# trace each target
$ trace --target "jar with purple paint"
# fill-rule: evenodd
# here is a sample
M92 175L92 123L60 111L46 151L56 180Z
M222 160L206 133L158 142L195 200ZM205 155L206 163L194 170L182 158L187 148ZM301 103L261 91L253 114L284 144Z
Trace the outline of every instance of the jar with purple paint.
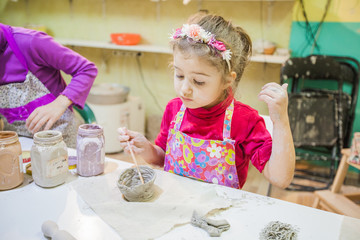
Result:
M85 177L98 175L104 173L105 147L105 143L103 127L99 125L95 124L83 124L79 126L77 137L77 173L80 175Z

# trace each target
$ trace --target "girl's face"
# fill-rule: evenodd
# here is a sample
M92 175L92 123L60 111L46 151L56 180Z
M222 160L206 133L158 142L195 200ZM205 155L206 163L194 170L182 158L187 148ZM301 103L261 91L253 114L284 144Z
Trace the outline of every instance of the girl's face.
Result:
M177 94L187 108L209 108L221 102L223 99L224 90L230 85L226 84L222 81L222 75L217 68L206 61L193 54L190 56L182 54L179 50L174 50L174 87Z

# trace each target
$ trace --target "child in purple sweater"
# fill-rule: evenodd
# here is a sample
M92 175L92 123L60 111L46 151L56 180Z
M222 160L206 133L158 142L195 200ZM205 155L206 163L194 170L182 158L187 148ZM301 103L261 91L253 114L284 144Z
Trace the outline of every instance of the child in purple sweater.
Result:
M74 147L76 142L75 136L77 131L77 127L73 112L70 106L74 105L78 107L83 108L91 87L97 75L97 69L95 65L80 55L54 41L53 38L42 32L16 27L4 25L0 23L0 115L4 120L4 130L16 131L21 136L26 136L30 137L39 130L43 130L54 129L62 132L64 139L68 146ZM71 82L67 85L60 73L60 70L67 74L72 75Z

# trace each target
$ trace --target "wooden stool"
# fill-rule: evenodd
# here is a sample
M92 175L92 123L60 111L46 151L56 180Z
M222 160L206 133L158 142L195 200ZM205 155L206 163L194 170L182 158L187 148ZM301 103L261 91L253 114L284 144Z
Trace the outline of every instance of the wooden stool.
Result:
M348 161L350 154L350 149L344 149L341 151L342 155L339 167L336 174L334 181L332 185L331 190L323 190L314 192L316 197L313 207L318 208L320 207L328 211L333 212L351 217L360 218L360 206L353 202L352 200L360 200L360 192L348 194L344 194L340 193L341 185L342 187L349 165L350 165L356 168L360 169L360 165L354 164Z

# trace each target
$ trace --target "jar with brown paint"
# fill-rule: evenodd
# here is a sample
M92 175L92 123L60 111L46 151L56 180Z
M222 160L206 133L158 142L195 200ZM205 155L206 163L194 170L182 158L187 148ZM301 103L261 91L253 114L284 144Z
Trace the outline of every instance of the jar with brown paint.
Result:
M0 190L6 190L14 188L22 183L24 179L23 170L22 152L17 133L12 131L0 131Z
M67 147L63 140L62 133L59 131L50 130L46 131L37 132L34 136L34 145L32 146L31 153L32 175L34 180L36 184L42 187L53 187L64 183L66 180L68 172L68 156Z
M104 172L105 148L105 141L103 131L103 127L99 125L95 124L83 124L79 126L77 138L77 173L82 176L93 176L98 175Z

